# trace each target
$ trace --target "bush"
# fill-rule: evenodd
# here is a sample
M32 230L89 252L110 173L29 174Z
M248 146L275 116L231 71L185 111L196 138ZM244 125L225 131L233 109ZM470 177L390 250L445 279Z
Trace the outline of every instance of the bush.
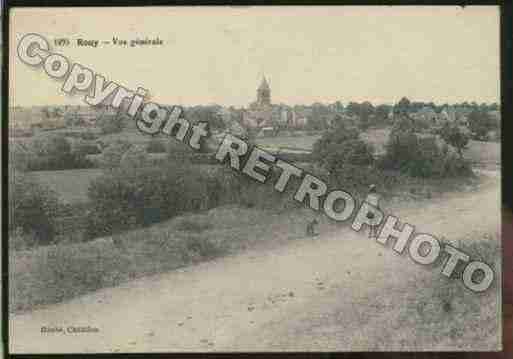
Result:
M23 241L20 246L39 244L47 244L51 243L55 235L55 225L54 220L58 205L57 195L45 186L39 184L31 179L25 174L16 170L12 170L9 174L9 232L13 235L13 239ZM16 249L18 244L14 244Z
M210 223L203 223L191 220L191 219L184 218L175 225L176 230L191 232L195 232L199 233L212 228L214 226Z
M170 164L164 167L140 168L136 171L126 170L122 168L113 170L94 180L90 185L88 195L92 203L92 210L87 214L88 226L88 237L114 233L163 221L185 211L197 210L207 208L208 196L206 189L206 182L199 172L191 167L179 166Z
M9 302L10 311L30 310L39 305L57 303L106 287L114 286L131 279L146 275L165 272L197 261L209 259L224 253L227 248L203 234L186 234L176 233L165 227L156 226L116 236L111 240L102 240L66 245L59 244L35 249L30 251L10 252L9 257L10 263L9 279L10 283ZM123 247L115 246L115 242L123 242Z
M420 138L410 129L405 129L397 126L389 135L389 139L386 145L386 155L378 162L381 168L396 170L414 177L422 177L426 178L433 177L440 178L447 177L468 176L472 174L472 171L470 163L450 150L446 143L439 144L435 137L426 137Z
M445 123L443 127L441 128L440 133L441 138L446 142L457 150L459 155L462 156L462 150L466 148L468 144L470 138L459 126L455 124Z
M28 147L21 143L18 143L13 141L9 141L9 167L16 170L25 171L29 169L29 165L33 158L33 154Z
M312 155L315 160L322 166L326 167L330 171L349 165L369 165L373 163L373 150L371 146L359 139L359 133L357 129L353 127L347 127L341 122L335 130L326 132L314 145Z
M87 155L92 155L101 154L101 151L97 143L80 139L78 139L73 142L72 148L72 152L76 155L81 157L85 157Z
M490 114L484 110L476 109L471 112L468 116L468 121L470 130L472 134L473 139L477 140L484 141L488 140L488 136L489 132L500 127L500 124L490 116Z
M104 116L98 120L98 122L103 134L109 134L118 133L122 131L124 127L123 122L120 116L114 115L106 115Z
M81 137L83 140L90 141L96 140L100 137L98 135L90 131L86 131L88 132L83 132L81 133Z
M360 194L367 193L370 184L375 184L379 188L380 192L385 193L389 192L401 183L402 179L397 172L391 171L384 171L372 166L365 166L347 165L343 167L337 168L329 173L329 179L328 181L330 188L336 188L345 190L356 196Z
M132 145L122 156L119 165L126 169L136 169L142 167L148 166L148 156L145 150L142 146L138 145Z
M332 171L344 168L351 165L362 166L371 165L374 160L372 155L373 151L372 147L359 139L349 140L341 144L333 145L327 149L325 157L320 160L319 163L324 166L328 171Z
M82 148L77 149L73 149L67 138L63 134L40 135L36 137L29 146L29 160L27 166L27 170L35 171L42 170L60 170L82 168L89 168L94 165L86 158L87 151Z
M213 241L207 237L202 235L191 235L181 241L182 247L183 259L187 262L195 262L201 260L211 259L217 257L223 253L223 249Z
M129 143L121 141L117 141L108 145L103 151L101 157L100 163L102 168L107 169L113 169L119 167L123 155L131 146Z
M154 138L148 143L147 150L148 153L165 153L166 151L166 147L162 140L159 140Z

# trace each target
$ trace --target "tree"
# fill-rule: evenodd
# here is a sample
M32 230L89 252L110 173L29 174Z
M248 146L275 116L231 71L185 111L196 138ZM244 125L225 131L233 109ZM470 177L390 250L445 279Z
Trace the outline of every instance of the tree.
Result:
M406 114L410 112L411 110L411 103L409 99L405 97L404 97L395 105L394 110L395 113L404 113Z
M138 168L148 166L148 155L145 150L143 146L139 145L133 145L121 156L120 163L120 167L128 169Z
M320 165L331 171L342 167L347 164L360 165L367 165L372 163L373 159L372 152L372 148L363 141L359 139L359 133L357 129L353 127L349 127L341 122L333 131L328 131L314 144L313 151L313 156Z
M132 146L126 142L116 141L107 146L103 151L101 157L101 167L108 169L113 169L119 167L123 154Z
M70 144L64 135L57 135L52 134L48 135L42 135L35 138L32 144L34 150L36 155L41 156L46 156L56 158L60 158L65 156L71 153L71 146Z
M103 134L107 134L118 133L122 131L124 127L123 122L121 117L116 115L104 115L97 121L99 121L99 125L103 133Z
M375 114L376 122L382 124L387 122L389 113L390 113L391 107L390 105L382 104L375 107Z
M47 187L40 184L35 181L26 174L13 169L9 174L9 184L8 188L9 192L9 232L21 229L24 234L33 235L40 244L50 244L55 235L55 222L54 224L55 213L58 207L58 198L56 193L52 191Z
M371 126L371 118L374 113L374 106L368 101L364 101L359 107L360 128L364 130Z
M346 108L347 113L351 115L356 116L359 120L359 125L362 130L367 129L371 124L371 119L374 113L374 107L368 100L360 104L355 102L350 102Z
M445 123L440 132L442 139L452 146L455 147L461 158L463 155L461 150L465 149L469 141L469 136L463 132L461 128L455 124Z
M468 116L468 121L470 130L474 139L479 140L486 140L488 137L488 132L498 127L498 125L494 119L490 116L488 112L480 109L474 109Z

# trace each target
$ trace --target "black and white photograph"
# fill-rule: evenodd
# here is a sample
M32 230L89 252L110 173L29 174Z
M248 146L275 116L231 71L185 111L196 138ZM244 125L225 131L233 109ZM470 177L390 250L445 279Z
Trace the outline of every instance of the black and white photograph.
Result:
M471 351L490 352L503 350L501 203L501 7L495 6L262 6L10 7L8 14L8 63L7 100L8 162L7 249L7 349L11 354L86 353Z

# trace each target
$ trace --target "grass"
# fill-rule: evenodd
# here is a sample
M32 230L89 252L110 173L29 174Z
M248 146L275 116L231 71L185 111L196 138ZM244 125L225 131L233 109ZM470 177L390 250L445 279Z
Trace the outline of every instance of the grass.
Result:
M83 243L53 245L21 251L12 251L9 255L10 266L9 277L9 311L16 312L31 310L43 305L58 303L106 287L111 287L135 278L168 271L197 262L211 259L232 252L245 249L249 246L267 242L300 237L304 235L303 212L279 214L268 211L227 206L210 210L202 214L188 214L153 226Z
M78 170L56 171L42 171L32 172L37 179L42 183L47 185L56 191L64 201L71 203L87 201L87 190L90 182L102 173L100 169L78 169ZM261 138L257 138L257 143L265 148L272 150L280 149L290 152L295 150L299 152L306 150L311 150L313 145L320 135L310 135L301 137L286 137L282 136ZM496 165L500 163L500 143L492 142L471 141L469 143L468 149L464 151L464 156L476 164ZM361 135L364 140L370 143L374 146L378 153L382 153L390 131L387 127L383 129L371 129L365 132ZM146 142L152 138L135 132L126 131L115 135L121 138L127 133L131 134L129 138L135 141ZM157 159L161 159L166 154L150 154L150 158Z
M294 137L287 137L283 136L269 137L257 138L256 141L257 145L258 145L270 148L283 148L301 150L310 150L313 148L313 144L322 136L318 135L306 135L308 136Z
M486 165L491 164L496 165L500 165L500 151L501 147L500 143L494 142L485 142L470 140L467 147L463 152L464 157L472 162L472 163ZM390 132L390 128L385 128L381 129L371 129L361 134L362 139L373 145L378 153L384 153L385 149L385 145L388 140L388 136Z
M496 278L489 289L482 293L475 293L464 287L462 281L454 278L461 277L462 268L453 272L453 278L447 278L443 276L433 277L426 276L420 280L413 281L408 285L416 290L409 290L405 293L407 306L403 314L402 321L409 323L404 325L411 328L415 328L418 347L424 347L431 342L442 343L448 341L464 350L473 350L467 346L472 343L483 343L484 338L496 339L500 327L499 320L500 300L498 294L500 287L500 277ZM482 260L491 265L495 273L500 272L500 262L501 254L499 233L491 233L483 238L467 238L458 241L458 248L468 254L474 260ZM492 350L498 343L489 343ZM430 337L426 337L424 333L431 333Z
M88 200L87 193L89 185L93 180L102 174L102 170L98 169L76 169L74 170L50 171L42 171L28 172L39 182L46 185L57 193L62 201L69 203L85 202Z

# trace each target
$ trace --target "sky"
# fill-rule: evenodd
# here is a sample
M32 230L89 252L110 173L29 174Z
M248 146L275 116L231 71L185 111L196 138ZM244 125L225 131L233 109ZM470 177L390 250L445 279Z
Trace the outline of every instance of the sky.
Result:
M50 40L65 37L71 39L72 46L52 48L74 62L78 62L114 81L133 89L142 86L150 91L153 101L164 104L194 105L215 103L228 106L245 107L255 99L257 87L264 73L270 85L273 103L300 104L364 101L375 103L396 103L403 95L414 101L432 101L436 103L472 102L500 102L500 71L499 8L491 6L457 7L402 7L313 6L309 7L225 7L65 8L20 8L11 10L10 105L26 106L37 105L82 104L83 95L67 96L60 91L63 82L49 78L41 68L32 68L20 61L13 50L25 33L38 33ZM160 37L164 45L151 47L116 47L112 45L95 48L76 47L76 39L93 39L111 41L113 37L127 39Z

